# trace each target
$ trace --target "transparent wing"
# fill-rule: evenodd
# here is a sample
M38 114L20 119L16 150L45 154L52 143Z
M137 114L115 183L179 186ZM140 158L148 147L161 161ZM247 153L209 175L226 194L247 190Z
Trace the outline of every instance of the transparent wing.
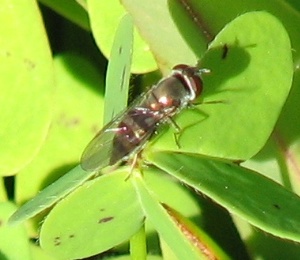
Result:
M120 128L120 124L127 116L130 111L136 111L136 113L131 113L132 121L136 121L138 117L151 117L152 113L151 109L140 107L138 106L145 97L147 97L147 93L146 93L135 100L132 105L120 113L110 122L101 130L98 133L87 146L84 151L81 158L81 168L87 171L92 171L99 170L103 168L114 164L130 154L140 147L142 147L149 138L154 131L150 131L144 134L139 141L139 146L130 148L131 150L124 151L118 150L118 145L116 145L115 140L116 134L119 134L123 132L122 126ZM156 125L156 119L153 120L153 125Z
M90 142L85 149L82 155L81 160L81 166L84 170L89 171L93 171L97 169L101 169L105 167L110 165L110 160L113 148L113 141L115 136L117 132L121 130L119 125L123 118L126 112L126 111L119 114L101 130L97 134Z
M87 171L95 171L114 164L138 149L142 147L152 134L161 117L156 115L158 111L152 111L144 102L149 100L153 96L152 88L139 97L126 109L120 113L100 131L88 145L84 151L81 160L81 167ZM129 112L133 122L141 122L141 118L151 124L147 132L142 135L137 146L128 148L129 150L122 151L118 148L123 144L118 145L117 140L115 140L116 134L119 134L123 132L122 127L120 127L120 123L127 117Z
M120 22L115 36L110 58L106 79L105 104L105 108L104 121L105 123L109 122L94 138L88 145L84 151L81 160L81 167L87 171L92 171L103 168L110 165L111 152L113 151L114 145L113 141L116 133L121 130L118 126L124 117L126 110L114 117L116 112L117 113L126 107L128 97L128 93L132 52L133 32L133 22L130 15L124 15ZM115 118L111 121L109 120L113 117Z

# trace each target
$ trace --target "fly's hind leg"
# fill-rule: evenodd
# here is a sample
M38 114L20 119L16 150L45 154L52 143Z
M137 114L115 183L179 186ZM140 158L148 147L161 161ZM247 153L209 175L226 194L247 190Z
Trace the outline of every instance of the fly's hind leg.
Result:
M125 179L126 182L133 173L134 175L134 171L137 169L140 173L142 176L143 174L142 165L142 161L141 156L142 158L142 153L141 151L137 153L133 156L132 160L128 161L130 162L130 170L126 178Z
M175 142L178 148L180 148L179 140L177 136L181 133L182 129L181 128L172 117L168 117L167 120L169 124L173 126L175 130L174 135Z

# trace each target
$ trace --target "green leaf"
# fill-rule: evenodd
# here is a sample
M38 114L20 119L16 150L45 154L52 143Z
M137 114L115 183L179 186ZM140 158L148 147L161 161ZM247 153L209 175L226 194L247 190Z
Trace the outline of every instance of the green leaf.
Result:
M300 157L299 154L299 135L300 131L299 110L299 105L300 93L299 89L300 79L300 51L300 37L298 25L300 23L299 2L297 1L284 1L278 0L272 1L266 0L256 1L248 0L244 1L232 0L221 1L216 0L206 1L204 6L201 1L193 0L183 2L174 0L173 2L179 2L198 17L209 27L209 31L212 35L216 35L224 26L227 23L238 16L246 12L252 11L263 10L268 12L277 17L283 25L288 33L291 40L291 46L294 64L294 72L293 85L290 93L277 124L274 132L267 145L266 149L251 162L251 166L258 170L278 179L286 186L300 193L300 184L298 180L299 164ZM272 40L276 44L277 40L281 40L281 36L276 35ZM297 2L296 6L293 2Z
M116 0L105 1L91 0L87 0L88 10L89 15L91 24L92 31L98 46L105 56L109 57L110 50L112 49L113 37L115 34L116 29L121 18L126 12L120 2ZM147 45L135 31L134 40L134 48L132 62L132 66L131 70L135 73L143 73L151 71L156 69L157 67L156 63Z
M178 182L176 182L172 179L170 179L170 176L166 174L162 171L156 168L151 168L143 169L143 175L144 181L149 189L159 197L159 201L168 205L178 211L185 216L190 218L201 215L201 210L199 209L199 205L197 200L191 196L189 192ZM173 198L176 197L176 200Z
M135 191L131 184L127 179L128 175L128 169L122 170L102 176L94 180L87 182L67 197L57 204L44 221L40 235L40 239L41 247L49 253L54 256L61 259L77 259L93 255L107 250L127 240L140 229L144 221L144 216L137 200Z
M151 154L148 158L151 162L161 169L173 175L185 183L208 196L234 214L239 216L260 229L279 237L299 242L300 240L300 198L295 194L287 190L283 187L258 173L239 166L194 155L180 154L169 152L157 152Z
M66 196L80 186L92 176L96 174L95 172L87 172L82 170L80 166L77 166L59 179L48 186L41 192L39 193L32 199L25 204L12 215L9 220L10 224L17 224L34 216L48 208L52 206L64 197Z
M18 3L11 1L6 1L1 4L0 17L0 33L1 37L0 46L0 66L1 80L0 84L1 92L0 99L1 109L0 120L1 124L0 131L1 146L0 151L0 175L10 175L16 173L32 160L44 142L49 127L50 119L50 107L51 95L54 84L50 50L37 5L35 1L20 0Z
M201 66L210 69L212 73L203 75L204 87L202 98L202 103L195 108L183 112L176 118L176 122L182 129L179 137L180 151L204 154L206 155L234 160L245 160L250 158L261 149L270 135L274 127L289 92L291 86L293 74L291 48L288 36L280 22L273 16L265 12L252 12L240 16L228 24L215 38L201 62ZM162 136L151 146L151 150L164 151L179 151L173 136L174 129L170 128L167 134Z
M154 191L148 181L146 183L137 172L132 179L137 191L138 196L142 207L148 220L149 220L161 236L161 237L168 245L177 259L201 259L208 256L217 258L218 259L228 259L225 255L205 233L196 228L196 226L186 219L180 214L164 203L162 205L163 198ZM144 172L146 179L149 177L149 172ZM167 188L175 199L178 197ZM174 201L170 200L173 205ZM165 179L164 183L166 183ZM183 208L184 204L182 204Z
M16 208L12 203L6 202L2 202L0 205L0 259L4 259L17 260L17 259L32 260L31 256L29 246L28 238L24 226L12 227L7 225L7 220L8 218Z
M95 134L99 128L97 127L102 123L103 98L99 93L104 84L103 76L101 76L94 65L86 59L74 54L64 54L55 56L54 63L56 82L56 90L52 100L55 105L53 108L53 117L52 124L45 143L40 152L36 157L16 178L16 201L21 205L33 197L43 188L73 168L77 163L86 144ZM81 174L86 178L84 173Z
M202 259L201 251L192 244L185 236L163 207L155 196L147 187L141 178L136 175L132 179L136 189L142 207L144 211L146 216L154 226L155 228L173 250L175 255L180 259Z
M185 63L193 65L197 63L197 57L191 50L179 33L171 17L168 9L167 0L145 0L141 1L137 0L123 0L122 3L128 12L133 16L134 22L143 38L147 41L160 69L164 72L168 71L175 65L179 63Z
M108 66L106 78L105 104L104 111L104 124L108 123L114 116L127 107L129 87L130 71L131 65L133 37L133 23L131 18L127 13L121 20L115 35L115 37L110 56L110 60Z
M79 124L82 130L86 130L85 135L91 134L91 123L96 118L99 104L95 101L94 113L90 113L81 108L81 117L79 117L77 106L91 108L92 100L99 101L97 96L87 88L89 86L94 87L101 82L93 67L88 63L78 57L71 55L67 55L57 57L55 62L59 89L57 96L60 100L61 107L58 108L56 113L57 119L50 132L49 143L38 157L31 167L27 168L25 172L17 179L17 183L22 183L21 189L17 189L17 193L18 199L23 201L29 197L28 191L32 193L34 192L33 186L31 180L33 173L37 173L35 180L38 190L41 184L36 180L44 181L45 176L40 174L41 167L44 167L44 173L47 174L48 152L52 154L54 150L61 146L62 141L62 137L69 136L70 143L70 124L72 129ZM80 167L76 167L56 182L47 188L31 201L23 206L11 219L11 223L22 221L31 217L51 206L63 197L75 189L90 177L96 174L95 172L84 172ZM116 45L114 50L115 54L111 61L116 65L112 69L126 73L121 75L115 83L120 85L123 84L128 85L129 77L129 65L131 44L131 40L127 41L123 37L125 33L131 25L130 16L123 20L119 33L117 34ZM76 67L84 67L86 72L83 73L86 88L83 88L79 80L69 73L69 68L65 65L69 63ZM60 148L62 152L59 156L59 160L66 159L71 160L71 153ZM90 121L86 129L81 125L82 121ZM69 86L72 85L72 94L75 98L71 99ZM123 49L121 57L119 55L119 48L121 44ZM80 139L71 132L74 136L74 141ZM75 161L79 154L75 154ZM53 167L53 159L50 165ZM86 101L90 105L85 105ZM26 173L30 173L30 178ZM121 66L118 64L122 61ZM111 71L110 77L113 76ZM122 87L126 90L126 86ZM80 136L84 135L80 132ZM38 164L42 162L42 166ZM38 170L34 168L38 166Z

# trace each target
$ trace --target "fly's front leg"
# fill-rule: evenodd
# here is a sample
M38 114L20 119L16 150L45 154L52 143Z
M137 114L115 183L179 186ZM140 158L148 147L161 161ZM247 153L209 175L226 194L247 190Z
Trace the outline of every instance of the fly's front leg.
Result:
M180 136L182 129L180 127L172 117L168 117L168 119L167 119L169 123L170 124L174 127L175 131L174 136L175 142L178 148L180 149L181 147L179 143L179 140L178 135Z
M168 123L172 125L173 126L175 130L174 135L174 139L176 144L179 149L181 148L180 142L180 138L183 132L184 131L188 128L193 126L199 123L200 121L198 121L182 128L178 125L174 119L170 117L168 117ZM197 109L199 114L200 113L201 113L205 115L205 118L201 120L201 121L205 119L209 116L204 113L204 112Z
M171 125L175 128L175 131L174 136L175 142L178 148L181 148L180 143L180 138L183 132L184 131L188 128L192 127L200 123L210 117L209 116L209 115L196 106L195 102L191 104L187 107L191 109L189 111L199 114L202 118L182 128L174 121L174 119L169 117L168 120ZM225 104L228 102L221 100L219 101L212 101L204 102L198 103L202 105L205 104Z
M179 149L181 148L180 143L180 139L182 135L185 130L198 124L204 120L206 120L209 116L209 115L197 108L195 110L191 110L193 111L197 113L197 114L201 114L202 118L202 119L196 121L188 125L184 126L184 128L181 128L171 117L170 119L175 129L174 137L175 141L176 144Z
M189 108L196 109L201 110L195 106L201 105L214 104L228 104L228 101L222 100L215 100L213 101L206 101L200 102L189 104Z

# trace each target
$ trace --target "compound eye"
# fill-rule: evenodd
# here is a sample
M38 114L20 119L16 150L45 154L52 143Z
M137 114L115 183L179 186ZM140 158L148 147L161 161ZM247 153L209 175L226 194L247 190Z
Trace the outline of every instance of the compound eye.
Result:
M192 77L193 83L193 88L195 92L196 97L197 97L202 93L203 89L203 83L200 77L195 75L195 76Z
M177 64L179 65L175 65L173 68L173 70L183 71L189 67L191 67L185 64Z

